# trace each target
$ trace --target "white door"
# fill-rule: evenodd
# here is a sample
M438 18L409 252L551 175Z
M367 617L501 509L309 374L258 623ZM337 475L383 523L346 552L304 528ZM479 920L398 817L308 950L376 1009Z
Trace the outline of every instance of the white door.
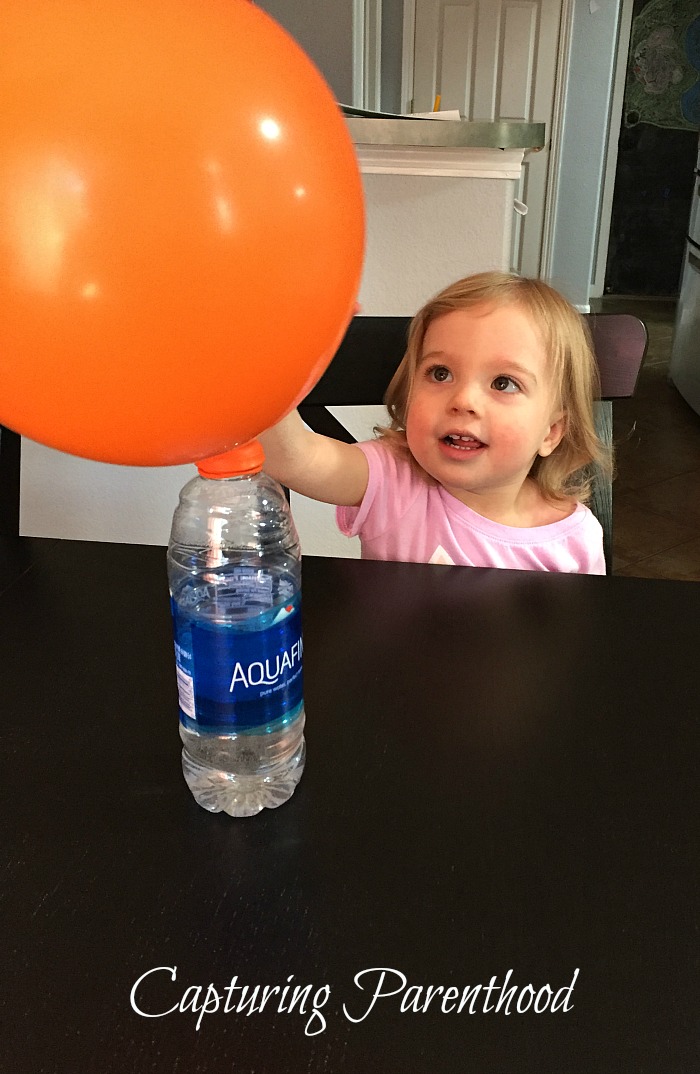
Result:
M527 206L527 216L516 215L513 232L512 268L521 275L541 276L542 241L549 166L551 153L552 121L556 86L558 49L563 0L415 0L415 32L413 66L413 112L431 111L438 93L441 98L440 109L458 109L465 118L473 120L504 119L546 123L546 148L526 155L517 198Z

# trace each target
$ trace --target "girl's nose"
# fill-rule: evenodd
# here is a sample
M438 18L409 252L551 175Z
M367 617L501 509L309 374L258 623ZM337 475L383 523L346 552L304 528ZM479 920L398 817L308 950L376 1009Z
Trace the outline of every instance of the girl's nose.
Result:
M465 381L460 383L456 384L450 400L450 409L456 413L475 413L479 410L478 386L472 382Z

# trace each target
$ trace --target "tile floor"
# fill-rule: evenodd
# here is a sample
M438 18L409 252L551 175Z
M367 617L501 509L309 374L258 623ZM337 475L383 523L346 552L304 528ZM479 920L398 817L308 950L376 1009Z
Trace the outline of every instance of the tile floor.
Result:
M617 477L614 484L613 573L618 575L700 581L700 418L687 404L667 379L675 311L675 300L623 298L606 296L592 307L603 312L628 312L637 314L646 324L649 334L649 346L635 396L629 400L619 400L613 403Z

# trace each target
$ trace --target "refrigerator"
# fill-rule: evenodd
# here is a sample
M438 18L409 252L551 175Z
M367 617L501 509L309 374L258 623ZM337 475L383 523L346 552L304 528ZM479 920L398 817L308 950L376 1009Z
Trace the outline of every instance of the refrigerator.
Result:
M673 338L669 374L671 381L689 405L700 415L700 146L695 171L695 180L689 222Z

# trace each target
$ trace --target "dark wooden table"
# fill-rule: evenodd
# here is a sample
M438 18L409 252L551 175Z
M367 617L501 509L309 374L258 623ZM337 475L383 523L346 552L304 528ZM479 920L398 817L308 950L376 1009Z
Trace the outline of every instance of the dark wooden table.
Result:
M697 1070L700 1029L698 752L700 587L686 583L310 559L303 565L308 766L296 795L279 810L239 822L198 808L183 782L163 549L24 539L0 547L0 701L2 706L0 1071L15 1074L223 1073L478 1074L683 1074ZM287 1010L285 985L307 987L305 1012ZM253 985L268 986L266 1008L249 1012ZM383 996L371 1002L384 967Z

